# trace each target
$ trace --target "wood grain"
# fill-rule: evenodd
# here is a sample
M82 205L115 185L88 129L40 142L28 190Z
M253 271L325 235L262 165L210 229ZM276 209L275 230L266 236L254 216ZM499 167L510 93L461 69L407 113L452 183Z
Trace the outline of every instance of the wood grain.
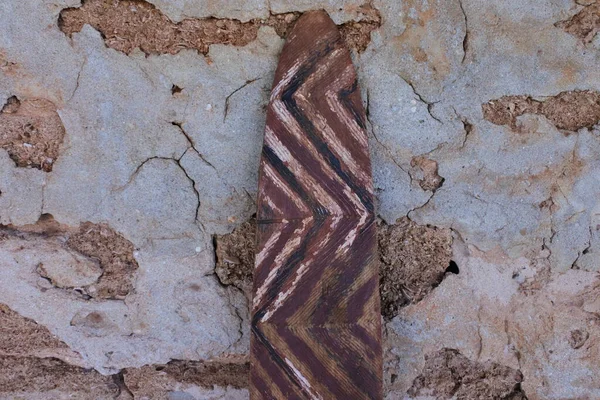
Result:
M267 123L260 167L258 206L258 233L251 320L251 399L382 399L382 370L381 325L372 182L364 112L358 88L356 73L336 26L325 12L308 12L301 17L290 34L281 55L267 113Z

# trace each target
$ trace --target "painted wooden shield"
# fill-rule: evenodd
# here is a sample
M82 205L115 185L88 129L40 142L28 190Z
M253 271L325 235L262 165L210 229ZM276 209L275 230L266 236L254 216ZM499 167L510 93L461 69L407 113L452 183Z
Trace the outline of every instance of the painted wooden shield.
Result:
M251 324L251 399L382 399L382 381L381 323L373 194L365 115L351 58L336 26L325 12L308 12L301 17L289 35L277 68L269 106L260 169L258 204L258 233Z

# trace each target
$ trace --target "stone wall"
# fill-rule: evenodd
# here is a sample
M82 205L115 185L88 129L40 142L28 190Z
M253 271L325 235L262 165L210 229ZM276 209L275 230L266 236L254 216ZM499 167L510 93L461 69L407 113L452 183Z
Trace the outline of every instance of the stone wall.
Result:
M385 380L386 399L600 399L600 278L600 35L600 3L593 0L374 0L370 1L264 0L218 2L209 0L4 0L0 10L0 399L247 399L248 310L258 162L272 77L286 33L303 10L327 9L353 52L367 113L377 201L386 353Z

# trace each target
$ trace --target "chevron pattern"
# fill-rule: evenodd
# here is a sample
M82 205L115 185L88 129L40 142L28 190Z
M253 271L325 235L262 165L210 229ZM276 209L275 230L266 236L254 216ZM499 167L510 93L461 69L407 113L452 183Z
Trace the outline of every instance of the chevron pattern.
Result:
M382 399L382 370L381 325L372 182L364 113L358 89L356 73L336 26L325 12L308 12L301 17L290 34L281 55L270 100L260 170L258 205L258 237L252 306L251 367L251 399Z

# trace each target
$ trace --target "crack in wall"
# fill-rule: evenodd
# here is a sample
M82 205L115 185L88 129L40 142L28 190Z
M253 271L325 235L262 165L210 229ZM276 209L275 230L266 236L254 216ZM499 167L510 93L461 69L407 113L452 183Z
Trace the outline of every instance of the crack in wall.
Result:
M177 127L184 136L188 142L189 146L186 150L178 160L181 160L189 150L193 150L198 156L206 165L210 167L216 172L218 177L225 183L226 183L221 177L218 172L215 166L207 160L204 156L197 148L195 142L191 136L183 129L183 124L178 122L171 122L171 124Z
M80 86L81 74L82 76L83 71L86 66L88 59L87 55L84 55L84 59L81 65L77 75L75 88L73 90L67 101L64 103L70 103L71 101L74 97Z
M433 119L442 125L444 125L444 124L439 118L435 116L432 112L434 105L440 102L439 100L434 102L427 101L416 89L413 83L405 78L398 74L397 76L398 76L408 85L409 85L413 92L413 93L421 103L425 104L427 108L427 111L431 118Z
M192 188L196 197L197 201L196 209L194 219L195 222L199 222L199 212L201 204L201 197L194 180L183 166L180 161L190 148L197 152L204 162L211 165L203 159L200 154L190 142L190 147L178 158L171 157L153 156L146 159L139 164L131 175L127 182L123 185L111 191L116 192L122 192L134 181L141 170L147 163L156 160L163 160L172 162L183 172L185 176L192 185ZM188 140L192 140L188 136L184 134ZM178 126L176 122L172 124ZM182 128L180 132L184 132Z
M467 142L474 130L474 126L473 124L469 122L467 118L461 118L461 124L462 122L464 132L465 132L463 140L460 147L461 150L465 148Z
M427 200L422 204L414 207L409 210L406 215L407 217L408 218L412 220L411 214L427 207L437 192L438 191L433 191L429 196Z
M249 85L261 79L262 78L253 78L255 79L248 80L241 86L240 87L236 89L227 96L226 95L224 110L223 123L226 119L228 114L229 106L229 101L231 97Z
M225 290L227 301L231 311L232 309L238 323L238 338L226 348L222 353L226 355L229 351L233 351L239 343L241 343L244 337L244 325L249 322L243 316L239 306L233 297L236 291L244 294L246 313L248 312L250 297L250 293L247 293L235 285L228 283L224 283L216 268L212 272L203 276L216 280L215 281L218 285ZM213 251L215 244L215 237L213 237Z
M375 128L370 120L370 100L369 91L367 87L366 94L366 100L365 115L370 127L369 131L375 140L383 149L388 158L403 172L408 176L411 186L414 182L414 178L410 170L404 168L394 157L390 148L379 139L375 131ZM437 191L442 185L445 179L438 175L439 180L434 177L437 173L437 164L436 162L435 175L429 174L435 179L424 179L417 182L423 191L431 190L432 193L424 203L409 210L406 215L410 218L411 213L427 206ZM435 151L442 145L440 145L428 153L427 155ZM416 91L414 95L420 96ZM411 165L413 168L417 164Z
M211 274L216 279L220 286L227 290L229 305L234 311L239 321L238 331L239 337L229 348L235 347L244 338L244 324L246 320L242 317L242 312L246 314L250 311L248 309L252 295L252 288L255 252L256 232L256 221L254 215L251 219L243 223L234 229L232 233L224 235L214 235L212 239L215 263L215 267ZM232 297L233 291L237 291L242 294L245 301L245 310L241 311Z
M579 251L577 257L571 266L571 269L578 269L580 268L578 264L579 261L582 256L588 253L592 246L593 233L592 226L589 226L589 234L587 243L586 247Z
M181 161L188 151L192 150L204 164L212 169L217 177L221 182L224 185L230 189L234 194L239 196L237 189L232 185L220 174L218 169L197 149L194 139L187 133L183 127L183 123L174 121L170 123L177 127L182 135L186 138L189 146L183 154L177 159L170 159L176 161L188 178L192 180L194 186L194 190L198 199L198 205L196 211L196 221L201 227L201 231L205 232L207 231L200 217L200 208L202 204L200 192L197 188L196 183L187 172L181 163ZM244 192L250 199L252 204L254 204L254 200L244 188ZM131 178L127 184L129 184L132 180ZM139 172L139 166L137 170Z
M187 171L183 166L180 161L180 159L170 159L179 167L186 177L191 183L192 184L192 188L195 194L197 200L197 204L195 213L194 222L199 221L199 214L201 203L201 198L200 193L197 188L196 185L196 181L191 177Z
M463 52L463 56L461 62L463 64L464 64L468 55L469 49L469 42L470 34L467 14L462 0L458 0L459 6L463 15L465 28L465 33L462 44Z
M370 120L370 97L368 87L366 93L366 106L365 110L366 118L369 123L370 129L368 130L372 135L376 142L382 147L389 158L399 169L408 175L412 182L412 178L410 174L395 158L392 154L391 149L380 140L377 135L375 131L375 127L373 125Z

